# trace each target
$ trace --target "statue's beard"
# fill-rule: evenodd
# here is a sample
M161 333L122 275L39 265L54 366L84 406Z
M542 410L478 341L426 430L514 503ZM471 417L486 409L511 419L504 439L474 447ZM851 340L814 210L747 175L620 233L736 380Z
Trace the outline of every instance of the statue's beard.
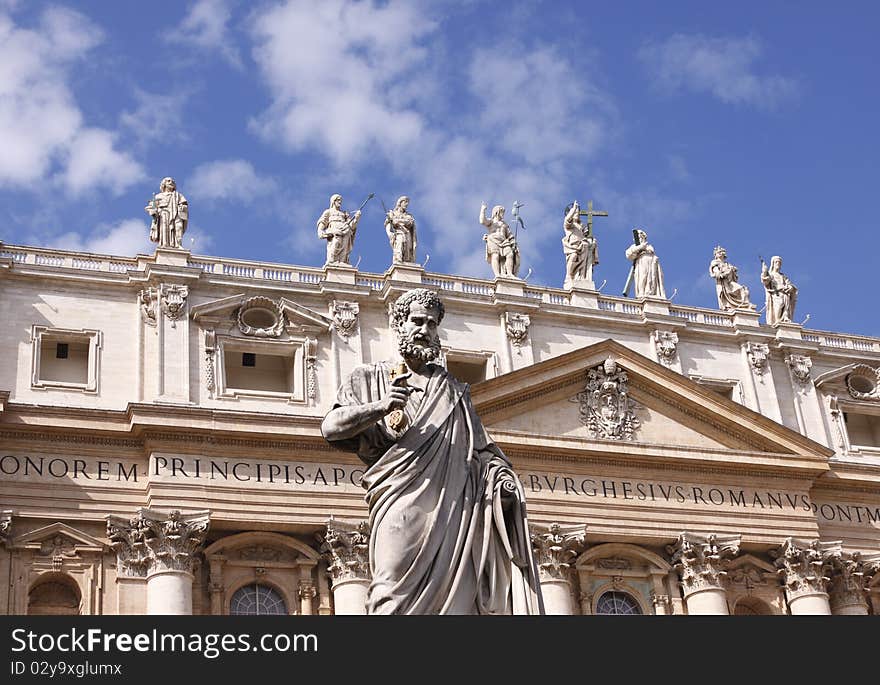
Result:
M431 362L438 358L440 353L440 346L439 342L433 342L425 338L419 338L414 337L410 338L400 337L398 340L398 348L399 352L404 359L425 362ZM417 338L420 342L416 342Z

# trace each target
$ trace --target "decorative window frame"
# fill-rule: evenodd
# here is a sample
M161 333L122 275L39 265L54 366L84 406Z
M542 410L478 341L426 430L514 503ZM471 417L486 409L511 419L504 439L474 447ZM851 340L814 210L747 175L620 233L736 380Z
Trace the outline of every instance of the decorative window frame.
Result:
M612 580L596 587L593 593L591 608L591 615L596 616L601 615L596 613L597 608L600 600L603 595L610 592L616 592L628 595L638 606L642 616L654 615L654 611L648 604L642 593L639 589L625 581L616 581Z
M216 334L214 361L216 368L216 387L215 399L224 400L237 400L242 398L284 401L291 404L305 405L309 403L308 388L308 360L315 355L316 340L306 337L292 337L287 340L275 340L235 337ZM274 355L281 351L292 352L295 380L293 392L282 392L228 388L225 361L225 352L236 352Z
M689 378L698 384L714 391L717 389L731 390L731 400L743 406L745 402L744 396L743 383L738 378L724 378L710 377L698 374L690 374Z
M451 357L453 361L461 361L466 363L479 362L484 362L486 370L486 381L499 376L499 356L497 352L488 350L467 350L456 348L451 348L443 346L441 351L440 358L440 362L443 367L448 369L448 359Z
M57 389L62 390L77 390L90 394L97 394L99 390L100 368L100 352L102 348L102 332L98 330L86 329L72 329L48 327L34 324L31 331L32 358L31 363L31 388L39 390ZM44 340L47 336L51 338L53 342L88 342L89 346L87 374L87 381L83 383L40 379L40 359Z

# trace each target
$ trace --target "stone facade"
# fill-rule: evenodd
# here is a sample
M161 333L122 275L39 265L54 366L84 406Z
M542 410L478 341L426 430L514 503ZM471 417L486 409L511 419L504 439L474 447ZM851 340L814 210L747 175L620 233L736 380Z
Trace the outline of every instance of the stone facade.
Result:
M475 406L495 442L509 455L526 489L529 518L545 591L555 613L879 613L880 602L880 340L811 330L794 323L762 324L756 310L704 310L655 298L625 299L578 287L565 290L540 287L512 278L481 280L429 273L414 263L395 263L383 274L364 273L343 262L316 268L209 258L159 246L153 255L127 258L0 245L0 354L0 428L0 575L11 589L0 596L0 613L235 613L258 609L294 614L362 613L369 577L361 463L351 454L331 449L320 435L320 421L334 402L338 385L354 366L393 357L386 303L412 287L435 288L446 303L442 362L470 385Z

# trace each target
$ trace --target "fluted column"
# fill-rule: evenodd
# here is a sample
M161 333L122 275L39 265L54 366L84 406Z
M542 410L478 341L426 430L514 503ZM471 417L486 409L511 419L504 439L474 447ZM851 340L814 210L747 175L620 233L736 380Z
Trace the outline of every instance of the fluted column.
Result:
M830 601L831 613L839 615L865 615L869 614L868 603L868 589L867 585L871 578L880 568L880 555L873 555L867 557L858 552L851 552L831 559L832 575L830 587Z
M668 546L667 551L672 555L672 564L679 573L688 614L693 615L729 615L729 610L724 582L726 562L739 553L741 535L725 536L712 534L706 535L682 532L674 545Z
M576 613L573 599L571 582L572 578L571 562L582 552L585 544L586 526L580 525L571 525L565 526L555 523L549 525L531 524L531 542L536 558L544 603L545 613L549 615L571 615Z
M831 613L828 592L832 560L841 556L841 541L827 542L798 540L793 538L787 538L781 547L771 553L776 559L775 564L783 581L790 613L794 615L826 615Z
M193 560L198 549L203 543L209 526L209 515L206 511L187 514L175 510L166 515L149 509L140 509L135 517L128 519L111 516L107 518L108 536L117 554L119 574L124 576L145 577L147 584L146 613L153 615L192 615Z
M350 523L332 519L327 521L321 550L327 563L327 570L332 581L335 615L362 615L366 613L367 592L370 582L369 553L369 528L367 522Z

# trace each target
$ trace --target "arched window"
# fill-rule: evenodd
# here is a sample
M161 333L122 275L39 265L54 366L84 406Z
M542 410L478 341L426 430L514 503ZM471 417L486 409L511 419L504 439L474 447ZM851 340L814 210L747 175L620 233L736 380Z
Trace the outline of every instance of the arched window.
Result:
M616 591L610 591L602 594L597 602L595 614L600 615L641 615L642 612L638 603L632 596L624 592Z
M28 594L28 605L27 614L32 615L80 615L80 593L75 581L66 576L59 574L49 574L46 578L39 581L34 585Z
M230 615L286 615L288 611L284 600L278 592L269 586L255 583L241 587L233 595L230 602Z

